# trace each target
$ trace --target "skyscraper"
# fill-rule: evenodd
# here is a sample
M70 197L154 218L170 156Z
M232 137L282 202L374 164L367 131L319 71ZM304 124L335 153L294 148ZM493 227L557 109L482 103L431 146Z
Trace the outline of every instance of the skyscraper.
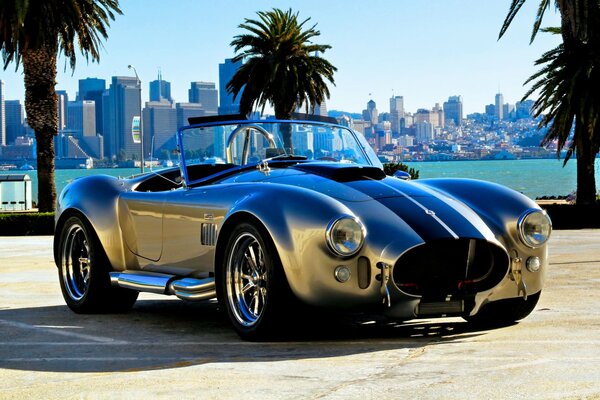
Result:
M448 101L443 103L443 107L445 120L446 124L452 123L456 126L461 126L463 117L463 105L461 96L449 96Z
M94 100L89 98L91 93L98 92L103 92L106 88L106 81L103 79L95 78L91 78L87 77L89 78L79 80L79 90L76 97L76 101L87 100Z
M205 111L200 103L176 103L177 126L175 127L178 129L185 125L189 125L188 119L191 117L195 117L206 116Z
M66 128L67 122L68 112L67 108L68 104L68 95L66 91L62 90L56 90L58 106L58 132L60 132Z
M215 115L219 112L218 101L218 93L214 82L191 82L188 92L189 102L192 103L197 103L201 105L205 115Z
M4 82L0 79L0 146L7 145L6 136L6 124L5 105L4 86Z
M158 156L165 145L171 146L164 149L168 151L175 149L175 135L177 128L177 115L176 110L170 102L164 100L160 102L147 102L144 111L143 121L145 140L151 143L151 148L152 156Z
M433 141L434 135L433 126L430 122L426 121L425 121L415 123L416 133L416 140L420 143L425 143Z
M495 97L495 112L494 116L500 121L504 119L504 101L503 96L501 93L497 93Z
M81 136L94 137L96 136L96 123L95 102L90 100L82 100L78 101L72 101L68 102L67 123L67 129L76 132L76 136L81 137Z
M106 89L106 82L104 79L92 78L87 78L85 79L79 80L79 90L77 98L80 101L85 100L94 101L95 105L95 132L98 133L104 134L103 119L103 103L102 101L103 95Z
M23 130L24 114L23 107L19 100L6 100L5 103L6 129L6 144L9 145L14 143L15 139L23 134Z
M391 130L395 133L399 133L401 129L401 121L404 117L404 105L403 96L393 96L390 100L390 114Z
M377 124L378 122L378 111L376 107L376 103L372 100L368 101L366 110L363 110L363 119L368 122L373 126Z
M226 86L235 74L237 70L241 67L242 63L241 60L235 63L230 59L225 59L224 63L219 64L219 106L218 110L219 114L235 114L239 113L240 100L243 92L243 88L238 94L234 102L233 95L227 92Z
M103 95L104 125L104 136L105 156L110 158L118 155L121 150L125 150L125 156L129 159L139 159L140 151L140 144L133 141L132 128L133 117L139 115L140 111L140 97L138 81L136 77L121 77L114 76L108 91ZM145 141L148 145L147 149L150 149L150 141Z
M151 102L160 102L162 101L173 102L171 95L171 83L162 79L162 75L159 69L157 80L152 81L149 83L150 95L149 97Z

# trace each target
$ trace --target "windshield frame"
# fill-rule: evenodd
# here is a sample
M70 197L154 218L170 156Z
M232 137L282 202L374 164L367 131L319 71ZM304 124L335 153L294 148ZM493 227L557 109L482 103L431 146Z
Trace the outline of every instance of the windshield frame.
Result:
M278 124L286 124L327 128L331 130L336 129L348 134L353 138L355 145L351 149L358 151L362 162L356 164L361 165L374 166L383 169L381 162L363 135L345 126L328 122L305 120L256 119L235 119L231 120L220 120L188 125L180 128L177 132L177 143L180 162L179 164L182 176L186 186L193 186L204 179L196 179L191 182L188 172L188 167L199 163L191 163L186 158L185 154L186 150L185 145L185 132L192 129L207 128L222 126L235 126L232 132L229 133L225 139L226 145L226 152L228 153L230 142L235 133L244 126L251 128L258 126L262 127L263 125L274 126ZM266 162L273 161L276 159L286 159L293 158L297 162L310 162L312 161L323 162L322 160L312 160L304 161L304 156L292 154L287 154L287 149L281 148L278 143L277 151L284 151L272 157L265 157L256 162L248 162L245 164L231 164L231 170L247 169L247 167L255 167ZM274 135L275 142L280 142L278 135ZM342 159L329 162L344 162ZM225 163L231 163L232 160L227 159Z

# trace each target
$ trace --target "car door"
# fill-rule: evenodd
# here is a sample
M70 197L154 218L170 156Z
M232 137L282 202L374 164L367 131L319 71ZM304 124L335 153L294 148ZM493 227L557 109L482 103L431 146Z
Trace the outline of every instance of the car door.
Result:
M122 194L119 199L119 222L127 248L134 254L142 258L139 264L143 267L147 260L155 262L161 259L163 247L163 212L166 195L170 192L140 192L130 191Z
M219 185L172 191L164 206L163 227L164 240L163 245L163 254L161 260L161 272L182 275L201 275L214 270L214 259L218 229L231 205L232 198L229 190Z

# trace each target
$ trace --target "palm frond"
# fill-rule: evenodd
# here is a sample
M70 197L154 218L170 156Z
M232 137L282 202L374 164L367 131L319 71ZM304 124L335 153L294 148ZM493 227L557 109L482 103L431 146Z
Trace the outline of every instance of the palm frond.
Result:
M332 46L312 43L311 39L320 35L315 25L308 27L309 18L299 21L298 14L289 9L285 11L274 9L270 11L261 11L257 13L259 19L246 19L238 26L246 32L235 36L230 44L236 52L233 61L246 60L227 85L227 89L236 98L241 92L240 105L240 112L245 114L259 107L262 113L268 103L274 108L277 117L288 116L298 107L304 104L314 106L330 96L325 79L334 85L333 74L337 69L325 59L310 54L317 52L323 53Z
M527 0L512 0L511 4L509 7L509 11L504 21L499 34L498 41L505 33L515 17L525 2Z

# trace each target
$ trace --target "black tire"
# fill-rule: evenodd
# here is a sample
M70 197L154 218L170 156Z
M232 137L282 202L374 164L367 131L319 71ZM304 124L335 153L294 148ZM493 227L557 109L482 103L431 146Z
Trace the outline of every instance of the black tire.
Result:
M284 315L290 312L287 307L290 303L291 292L285 278L283 269L275 247L270 238L263 228L249 223L239 223L229 237L221 265L217 269L217 292L220 304L226 311L227 315L235 330L242 339L254 341L273 339L286 327Z
M66 303L70 309L77 313L123 312L131 308L137 299L139 292L111 286L109 272L111 268L107 257L93 229L83 217L73 216L66 221L61 230L57 259L59 278L62 293Z
M511 325L520 320L526 317L533 311L539 300L542 291L532 295L528 295L527 300L520 298L507 299L489 303L483 306L475 316L465 316L464 319L475 325L485 327L499 327Z

